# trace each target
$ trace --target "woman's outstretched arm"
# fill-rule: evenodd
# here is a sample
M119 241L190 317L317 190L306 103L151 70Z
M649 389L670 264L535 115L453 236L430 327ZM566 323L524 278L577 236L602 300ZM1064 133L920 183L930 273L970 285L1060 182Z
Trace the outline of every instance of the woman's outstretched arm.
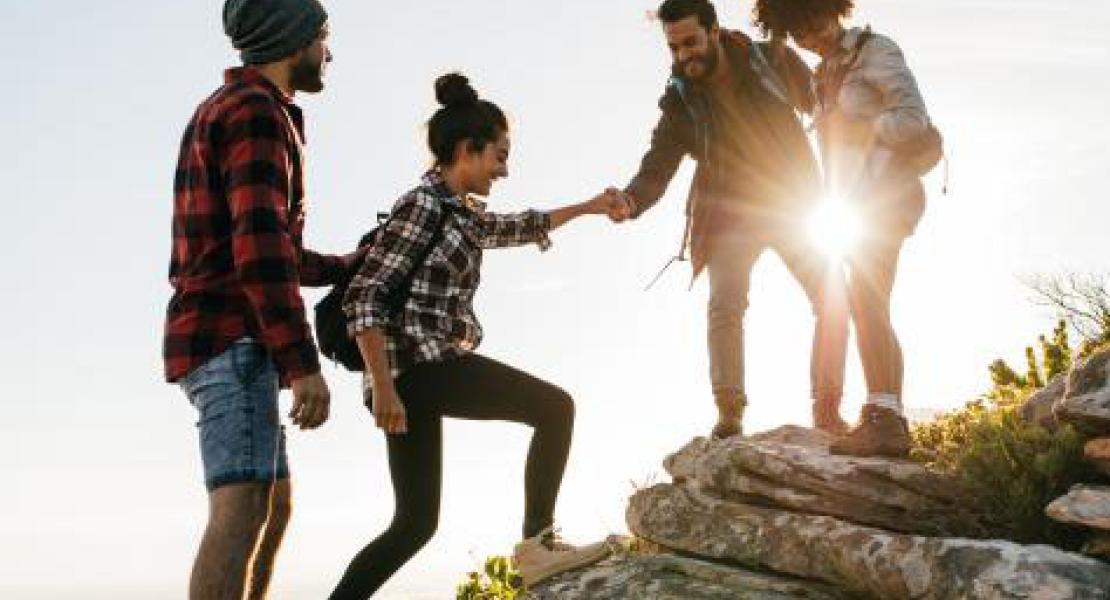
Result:
M565 206L550 211L551 229L555 229L580 216L592 214L606 214L623 207L623 203L620 204L616 194L616 190L610 189L584 202Z
M547 235L549 231L555 229L580 216L591 214L607 214L611 216L626 210L626 204L615 189L609 189L584 202L568 205L547 212L534 211L512 214L485 213L481 216L484 232L482 244L484 248L498 248L523 245L529 243L537 243L543 250L551 245Z

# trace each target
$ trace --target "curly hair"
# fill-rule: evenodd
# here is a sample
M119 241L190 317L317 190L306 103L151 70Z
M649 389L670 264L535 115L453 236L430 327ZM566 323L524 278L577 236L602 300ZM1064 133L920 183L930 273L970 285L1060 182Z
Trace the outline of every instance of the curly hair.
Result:
M837 19L849 16L855 5L854 0L756 0L753 10L753 21L763 34L770 37L785 37L818 21L824 21L831 18Z

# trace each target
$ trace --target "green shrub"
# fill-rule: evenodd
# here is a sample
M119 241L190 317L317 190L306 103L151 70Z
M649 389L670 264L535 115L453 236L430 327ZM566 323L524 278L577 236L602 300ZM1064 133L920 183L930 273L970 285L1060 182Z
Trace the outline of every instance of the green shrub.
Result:
M963 481L968 492L969 512L978 516L961 535L972 537L999 538L1025 543L1047 543L1069 549L1078 549L1087 538L1084 530L1060 524L1048 518L1043 511L1051 501L1064 494L1073 484L1093 481L1098 474L1083 460L1084 437L1068 424L1054 430L1022 421L1016 405L1006 405L980 400L968 404L965 408L942 416L935 421L914 427L914 456L936 468L953 474Z
M1047 543L1069 549L1078 549L1086 539L1085 530L1056 523L1045 515L1044 508L1076 483L1091 482L1097 478L1097 472L1083 460L1084 435L1070 425L1062 424L1054 430L1022 421L1019 410L1027 398L1055 375L1065 372L1072 356L1064 322L1060 322L1050 338L1040 336L1041 361L1040 365L1032 347L1026 348L1026 374L1020 375L1002 360L995 361L989 368L993 387L987 394L957 410L914 428L912 457L956 476L964 482L968 492L969 512L977 516L960 535L1008 539L1023 543Z
M493 556L486 559L482 573L476 572L470 572L466 580L458 585L456 589L456 600L515 600L524 596L521 587L521 576L512 566L511 562L507 557L499 556Z

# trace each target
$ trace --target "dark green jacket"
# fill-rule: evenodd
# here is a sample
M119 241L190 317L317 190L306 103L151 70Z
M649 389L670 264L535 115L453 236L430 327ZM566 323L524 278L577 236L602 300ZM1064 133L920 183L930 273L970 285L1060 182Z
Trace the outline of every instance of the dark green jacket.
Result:
M811 113L814 102L810 70L791 49L762 42L754 43L741 33L721 30L728 66L733 70L731 103L723 104L702 87L679 76L672 76L659 103L662 112L639 170L626 189L636 201L634 216L638 216L660 200L683 158L690 155L698 164L687 202L683 252L689 246L695 277L704 265L715 234L737 228L777 227L800 217L818 197L821 184L819 167L797 113ZM737 113L721 114L726 105Z

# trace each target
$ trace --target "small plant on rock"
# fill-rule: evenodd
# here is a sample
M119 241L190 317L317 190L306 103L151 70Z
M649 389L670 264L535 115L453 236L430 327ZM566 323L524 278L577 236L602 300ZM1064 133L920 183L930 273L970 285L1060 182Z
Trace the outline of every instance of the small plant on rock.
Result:
M521 576L513 567L509 558L502 556L491 556L485 561L482 573L475 571L468 574L466 580L458 585L456 589L456 600L515 600L524 598L521 583Z

